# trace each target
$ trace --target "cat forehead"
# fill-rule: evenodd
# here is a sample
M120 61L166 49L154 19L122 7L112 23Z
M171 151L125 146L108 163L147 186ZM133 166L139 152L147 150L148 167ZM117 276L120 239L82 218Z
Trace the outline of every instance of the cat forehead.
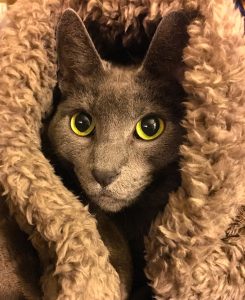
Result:
M106 72L101 81L92 81L86 86L85 90L81 90L77 89L73 90L63 105L64 110L68 112L75 110L84 110L96 116L96 118L101 120L109 118L116 122L119 120L136 119L149 113L167 113L166 105L164 103L164 96L161 92L159 98L155 95L158 94L157 89L150 87L149 83L145 83L138 80L136 67L125 68L112 67L110 66L106 68Z
M93 105L93 109L99 113L103 111L106 114L118 114L119 119L122 115L128 117L126 116L137 118L148 113L161 113L165 115L169 113L169 101L170 97L166 95L166 89L168 84L166 81L162 81L160 85L157 80L151 80L147 79L143 80L138 77L138 67L133 67L129 68L112 68L98 86L97 95L94 99Z
M137 93L139 87L135 79L135 74L137 73L137 69L131 68L127 68L109 67L111 68L107 68L104 76L98 85L98 92L102 95L107 93L118 95L128 94L133 93Z

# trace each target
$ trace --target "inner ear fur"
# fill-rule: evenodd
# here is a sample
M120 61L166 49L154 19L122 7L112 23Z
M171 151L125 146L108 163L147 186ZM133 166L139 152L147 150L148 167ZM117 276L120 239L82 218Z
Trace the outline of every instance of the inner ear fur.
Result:
M65 87L66 84L86 84L86 82L92 78L95 80L103 73L103 68L101 59L86 29L84 24L77 13L73 10L69 8L64 13L61 18L57 28L57 43L58 65L58 79L61 90Z
M163 18L158 26L141 67L139 74L146 74L156 77L163 77L167 79L181 81L183 77L185 66L182 58L183 54L183 50L188 42L189 36L187 30L188 25L194 20L198 15L197 11L189 11L179 10L181 11L176 11L169 14L164 17Z

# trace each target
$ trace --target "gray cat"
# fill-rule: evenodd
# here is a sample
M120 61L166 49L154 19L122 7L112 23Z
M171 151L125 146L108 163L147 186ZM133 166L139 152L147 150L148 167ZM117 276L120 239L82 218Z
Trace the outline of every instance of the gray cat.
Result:
M57 46L59 71L58 82L61 93L61 99L54 114L48 124L48 141L60 164L65 167L64 177L69 181L76 182L77 192L87 199L91 210L98 218L98 226L106 240L110 232L110 227L103 225L104 217L111 222L115 235L110 233L115 239L109 239L112 246L118 242L117 234L122 236L121 245L127 241L132 259L134 272L133 279L133 291L138 291L129 299L151 299L150 289L141 287L147 286L144 271L144 236L148 233L151 223L159 212L163 210L168 199L168 194L180 185L179 164L179 147L183 140L184 131L180 124L184 114L182 103L185 97L181 82L183 74L182 51L188 40L186 28L196 13L180 11L172 13L164 17L157 29L144 60L140 66L125 67L112 65L101 60L79 16L69 8L61 18L57 32ZM127 246L119 246L125 254L116 255L112 259L114 266L123 256L125 260L122 264L130 272L130 258ZM130 278L124 284L130 284Z

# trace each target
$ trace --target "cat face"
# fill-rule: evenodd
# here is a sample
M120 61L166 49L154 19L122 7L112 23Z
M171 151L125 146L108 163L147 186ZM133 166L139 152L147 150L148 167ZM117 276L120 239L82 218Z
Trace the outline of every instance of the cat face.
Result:
M162 59L161 64L165 64L164 75L158 68L159 63L154 61L157 48L154 44L154 39L143 64L140 68L124 68L114 67L101 61L80 19L72 10L68 10L63 16L58 29L58 51L60 76L59 83L62 94L62 100L49 126L48 133L49 139L58 156L71 164L82 188L91 200L105 210L116 212L136 201L144 190L151 184L161 171L178 157L179 149L183 134L183 129L179 126L184 114L180 104L184 96L183 90L177 79L178 72L172 67L180 63L175 56L168 67ZM163 40L160 45L164 47Z

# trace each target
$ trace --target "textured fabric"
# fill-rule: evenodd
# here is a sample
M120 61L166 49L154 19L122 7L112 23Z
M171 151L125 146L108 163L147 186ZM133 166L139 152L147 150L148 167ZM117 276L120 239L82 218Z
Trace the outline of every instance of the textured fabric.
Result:
M158 299L245 299L244 253L245 249L244 225L245 183L245 46L243 20L231 0L182 0L88 1L65 0L61 3L57 0L18 0L0 23L0 128L0 182L4 198L22 230L29 234L46 270L42 281L45 299L119 299L119 278L109 262L108 251L99 237L94 219L71 192L67 191L40 150L40 134L41 120L50 109L56 77L55 29L60 12L69 6L78 11L88 27L93 23L99 24L99 34L94 38L97 47L103 39L110 46L115 39L130 50L149 42L161 17L171 11L183 8L200 10L200 17L191 24L188 31L190 36L189 44L184 53L184 60L187 66L184 83L184 88L188 94L186 118L183 123L187 131L186 140L181 148L182 160L181 165L182 185L177 192L170 195L169 202L163 214L159 215L152 226L146 243L147 275ZM90 27L92 37L94 27Z

